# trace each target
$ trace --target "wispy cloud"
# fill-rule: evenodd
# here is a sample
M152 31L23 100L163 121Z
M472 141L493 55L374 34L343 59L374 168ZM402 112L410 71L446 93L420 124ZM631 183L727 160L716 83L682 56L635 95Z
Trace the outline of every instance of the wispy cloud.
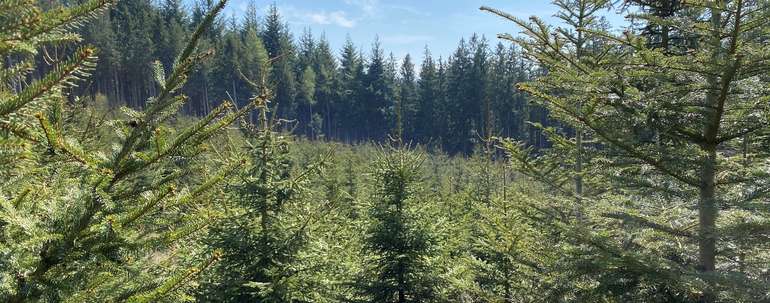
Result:
M431 16L430 12L420 10L415 7L408 5L391 4L387 6L387 7L392 10L404 12L408 13L413 15L426 17Z
M347 13L340 10L328 12L329 11L314 11L302 9L292 5L285 5L277 7L280 13L290 24L305 25L333 25L347 28L351 28L355 27L357 23L357 19L349 17Z
M412 44L420 42L425 43L434 39L434 36L424 35L418 35L400 34L395 35L391 35L385 36L381 38L382 42L388 44Z
M345 0L346 4L357 7L361 10L367 15L374 15L378 13L380 6L379 0Z
M332 12L311 12L306 15L309 20L313 23L323 25L327 25L332 24L347 28L351 28L356 25L356 21L348 17L344 11L336 11Z

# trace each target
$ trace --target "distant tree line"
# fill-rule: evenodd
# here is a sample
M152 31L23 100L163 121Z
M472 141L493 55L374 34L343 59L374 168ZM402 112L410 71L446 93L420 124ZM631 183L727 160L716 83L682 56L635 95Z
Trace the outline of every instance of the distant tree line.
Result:
M217 19L201 41L200 49L214 49L213 57L192 74L183 91L191 99L181 110L188 115L203 116L227 99L239 106L247 104L250 91L246 79L267 79L277 90L272 104L278 117L293 122L284 124L284 129L309 138L348 142L385 141L400 120L404 141L440 148L451 153L470 153L479 139L489 134L518 139L540 148L546 144L537 128L529 126L527 121L544 123L547 115L542 107L529 104L524 94L516 90L515 84L530 80L538 70L521 58L519 49L501 44L492 47L485 38L476 35L461 41L449 58L435 58L426 46L423 62L415 63L410 55L400 58L386 52L376 37L369 51L360 50L350 38L337 54L323 35L316 38L308 28L296 39L274 5L264 17L252 3L243 16ZM149 0L119 1L116 6L84 29L84 39L100 49L99 61L91 84L84 87L85 93L106 95L112 103L143 109L149 97L156 93L158 85L149 77L156 60L169 70L190 34L213 3L204 1L194 3L190 9L184 8L181 0L165 0L158 4ZM271 69L259 65L267 58L272 60Z

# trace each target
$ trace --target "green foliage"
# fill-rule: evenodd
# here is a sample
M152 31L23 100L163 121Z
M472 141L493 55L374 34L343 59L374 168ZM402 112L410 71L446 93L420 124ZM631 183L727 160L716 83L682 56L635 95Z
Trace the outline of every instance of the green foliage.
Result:
M225 209L226 214L221 224L211 228L207 245L222 251L222 260L215 265L215 269L201 289L200 301L231 302L255 301L264 302L291 302L301 292L297 287L298 260L298 254L307 244L308 225L318 219L314 216L306 216L299 211L308 211L301 205L292 205L302 201L298 199L308 178L320 168L320 163L311 165L304 171L296 172L290 156L290 141L276 132L276 124L269 117L267 105L269 91L263 86L252 102L259 103L260 116L258 127L247 124L242 126L249 142L249 160L239 173L234 184L229 187L234 205ZM312 210L324 209L328 205L313 205Z
M515 22L523 31L521 36L500 35L516 45L490 47L486 38L474 35L445 60L432 58L428 49L418 77L409 55L399 61L376 42L367 56L348 39L338 64L328 41L306 30L296 43L274 5L264 20L252 3L241 21L218 18L225 2L198 1L188 14L179 1L49 2L43 10L28 0L0 2L0 247L0 302L753 302L768 301L767 141L769 130L766 35L767 1L653 1L555 0L561 26L553 27L536 18L525 21L491 8L482 8ZM619 9L633 17L633 25L621 34L602 19L604 9ZM374 142L352 145L317 140L328 139L356 142L388 138L398 147L384 149ZM97 77L87 89L76 86L92 73ZM81 39L101 47L79 46Z
M383 156L376 162L374 172L377 189L373 194L376 199L371 208L372 221L366 235L366 247L373 255L371 272L367 272L367 276L372 277L363 287L363 293L369 300L377 302L419 302L430 301L435 295L435 290L438 286L428 267L425 259L430 256L434 242L430 234L420 223L419 213L415 212L420 203L419 183L422 158L415 156L404 150L397 150Z
M765 243L742 244L734 227L762 217L764 212L745 207L764 195L765 164L764 141L756 140L767 132L768 109L765 102L767 81L756 72L767 67L763 36L767 29L756 25L769 14L766 1L703 1L699 2L661 1L629 1L628 6L643 28L617 34L606 29L597 13L609 4L607 0L555 1L566 27L550 27L537 17L526 21L493 9L481 8L513 21L523 30L524 36L500 35L523 48L525 56L549 71L535 81L518 85L549 110L551 116L578 132L574 138L564 129L544 128L555 148L538 154L511 140L504 143L517 169L543 183L554 193L547 207L539 207L552 214L547 228L567 237L558 240L566 259L554 264L556 272L564 272L566 281L574 281L557 296L562 299L627 301L744 302L766 300L767 267ZM748 258L759 262L747 265Z
M197 43L226 2L221 1L207 13L176 60L168 76L160 63L154 68L159 93L150 99L144 112L124 109L124 114L106 116L102 106L85 99L68 99L70 89L93 68L95 49L89 46L76 49L68 59L56 60L40 49L62 47L65 43L81 40L72 30L112 4L104 1L89 1L76 6L42 12L31 1L18 1L3 9L2 54L16 59L3 62L0 113L3 182L0 186L0 300L8 302L36 301L51 302L135 301L184 300L183 290L199 272L216 260L218 256L201 256L195 246L180 246L179 242L192 238L209 221L205 201L213 198L210 192L234 168L221 158L222 170L211 176L199 175L194 178L183 178L189 172L208 168L193 160L205 158L212 138L254 105L233 112L226 104L190 126L175 130L167 125L187 98L177 93L193 69L211 53L197 51ZM28 76L37 55L46 57L55 67L37 80Z

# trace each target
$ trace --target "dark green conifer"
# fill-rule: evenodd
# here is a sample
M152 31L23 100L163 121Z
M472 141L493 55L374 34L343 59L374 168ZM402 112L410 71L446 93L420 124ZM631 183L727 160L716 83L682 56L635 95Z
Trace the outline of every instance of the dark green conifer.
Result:
M362 286L363 294L370 302L424 302L429 301L435 296L436 280L426 262L426 258L431 254L434 239L420 222L421 214L417 210L421 201L421 172L422 158L404 149L396 149L384 155L375 163L374 174L377 187L373 195L371 210L372 221L366 235L366 247L374 256L367 275L366 284Z

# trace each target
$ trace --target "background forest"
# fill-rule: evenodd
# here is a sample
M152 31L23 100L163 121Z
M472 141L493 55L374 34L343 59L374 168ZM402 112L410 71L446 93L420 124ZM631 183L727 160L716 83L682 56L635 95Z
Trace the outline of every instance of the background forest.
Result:
M321 138L351 143L384 140L396 126L396 100L402 103L402 118L404 139L411 142L431 145L451 153L470 153L487 125L497 134L528 141L540 147L547 144L536 129L527 127L527 121L546 122L545 110L526 102L526 96L514 88L514 84L525 81L539 71L524 59L515 46L497 41L494 45L484 37L475 36L462 40L450 58L434 58L426 46L423 62L413 62L411 56L396 58L381 46L376 36L372 41L348 41L342 49L332 49L323 35L316 37L308 27L298 38L294 36L274 5L265 16L252 2L242 19L217 18L200 41L201 45L215 50L213 58L205 62L192 74L183 91L190 99L182 113L198 116L207 114L224 100L231 100L240 107L250 98L250 87L239 74L239 70L254 80L266 74L274 88L278 114L281 118L296 121L293 133L315 139ZM169 0L157 5L148 0L118 2L114 9L84 27L85 42L98 46L101 52L92 83L82 88L89 94L104 94L113 106L117 104L141 108L156 89L154 82L145 76L152 73L152 63L158 59L168 70L192 31L214 2L195 2L190 10L184 9L181 0ZM275 58L269 71L263 71L259 64L266 58ZM371 49L357 49L362 44L371 44ZM486 117L484 112L493 112L494 116ZM420 64L419 73L414 70Z
M62 1L0 0L0 277L1 302L770 302L770 224L769 209L770 59L770 2L763 0L554 0L559 24L550 25L536 17L524 20L490 7L480 8L488 17L508 19L521 33L499 34L499 44L475 35L461 42L450 58L433 58L427 48L418 73L410 57L388 56L375 37L371 50L359 50L350 39L343 49L333 51L323 36L315 38L309 29L295 39L274 6L263 17L253 5L241 20L220 18L227 0L194 3L189 11L179 1L111 0ZM627 15L628 27L615 29L600 16L610 9Z

